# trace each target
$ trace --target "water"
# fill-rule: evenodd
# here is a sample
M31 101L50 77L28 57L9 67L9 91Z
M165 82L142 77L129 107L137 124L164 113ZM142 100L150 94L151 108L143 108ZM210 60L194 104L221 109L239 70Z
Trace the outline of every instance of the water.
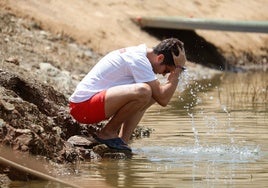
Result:
M267 73L257 73L233 74L232 73L219 75L212 78L194 83L193 87L185 88L182 94L175 94L169 106L165 108L155 105L149 109L142 120L141 125L155 129L150 137L135 140L130 144L135 154L132 159L122 160L107 159L81 163L75 166L76 173L66 177L71 181L86 187L163 187L265 187L268 183L268 80ZM99 182L92 183L92 180Z

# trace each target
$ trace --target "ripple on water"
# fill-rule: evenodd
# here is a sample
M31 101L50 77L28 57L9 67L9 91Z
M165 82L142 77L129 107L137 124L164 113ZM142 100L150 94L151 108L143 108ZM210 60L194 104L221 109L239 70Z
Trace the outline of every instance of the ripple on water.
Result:
M160 146L150 146L139 148L134 149L134 152L140 155L146 156L147 159L152 162L174 162L178 163L182 162L199 161L201 162L212 161L216 163L244 163L256 161L260 156L261 151L259 146L246 146L226 145L204 146L186 146L182 147Z

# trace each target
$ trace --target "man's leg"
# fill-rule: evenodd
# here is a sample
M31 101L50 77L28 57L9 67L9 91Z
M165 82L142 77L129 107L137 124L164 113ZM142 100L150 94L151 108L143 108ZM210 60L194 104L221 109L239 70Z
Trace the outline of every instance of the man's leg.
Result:
M133 116L142 116L144 110L150 102L152 97L152 92L150 86L144 83L138 83L140 84L135 84L118 86L108 89L106 93L105 100L105 113L107 118L112 117L110 121L106 125L98 134L99 138L106 139L114 138L118 137L118 133L123 123L128 119L134 121L134 119L141 119ZM139 113L141 115L135 115Z
M146 106L145 107L142 111L139 111L135 114L134 114L127 119L126 120L123 124L120 130L119 137L120 137L127 143L128 143L134 130L135 129L142 118L145 112L151 105L155 103L155 100L153 99L151 99L151 102Z

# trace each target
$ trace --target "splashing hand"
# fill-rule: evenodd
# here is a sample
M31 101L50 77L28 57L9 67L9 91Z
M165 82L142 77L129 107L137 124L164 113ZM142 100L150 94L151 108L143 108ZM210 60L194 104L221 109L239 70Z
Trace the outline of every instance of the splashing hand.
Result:
M184 66L187 59L186 58L185 51L182 43L181 47L178 45L177 45L179 53L179 54L177 57L172 50L172 53L173 59L176 67L179 68L183 69L184 71Z

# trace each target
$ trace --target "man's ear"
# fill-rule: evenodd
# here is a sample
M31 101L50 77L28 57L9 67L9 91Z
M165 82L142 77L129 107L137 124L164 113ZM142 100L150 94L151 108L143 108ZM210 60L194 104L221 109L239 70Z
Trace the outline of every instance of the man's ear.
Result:
M164 55L162 54L160 54L156 57L158 58L158 62L163 62L164 58Z

